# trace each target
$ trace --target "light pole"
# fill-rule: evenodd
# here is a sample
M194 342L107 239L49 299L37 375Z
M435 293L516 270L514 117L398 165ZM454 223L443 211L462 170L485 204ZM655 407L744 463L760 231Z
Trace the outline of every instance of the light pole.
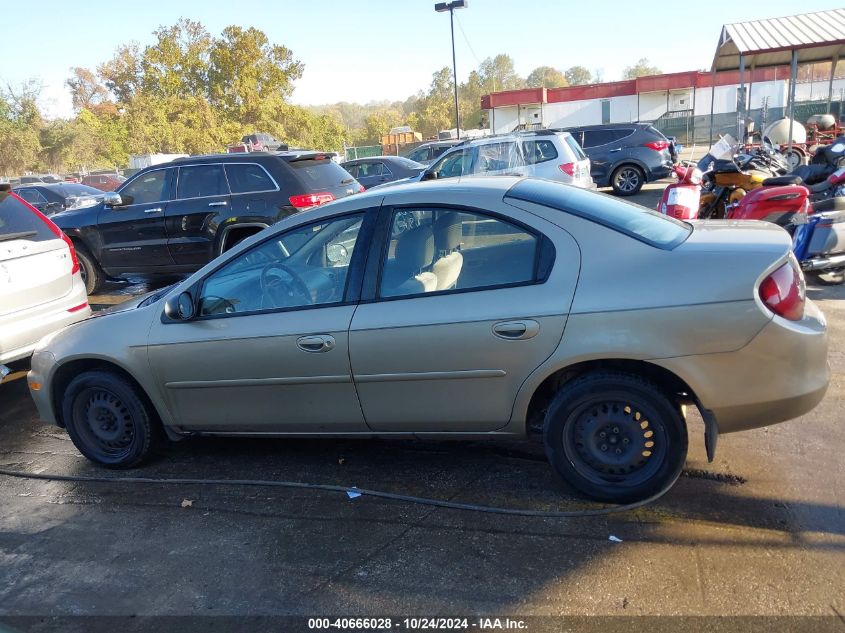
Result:
M452 44L453 69L454 87L455 114L456 126L456 135L459 140L460 136L460 125L458 101L458 87L456 65L454 33L454 17L453 12L455 9L466 8L468 4L468 0L453 0L450 2L441 2L435 4L435 11L442 12L449 11L450 15L451 40Z

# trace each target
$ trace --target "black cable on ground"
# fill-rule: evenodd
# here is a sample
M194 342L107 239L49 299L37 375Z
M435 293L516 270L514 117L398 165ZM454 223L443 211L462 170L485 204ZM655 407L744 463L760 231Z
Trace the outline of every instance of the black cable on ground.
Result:
M646 499L629 504L592 509L565 511L549 511L477 505L346 486L274 480L177 478L83 476L42 473L31 473L0 468L0 475L15 478L48 481L62 481L83 483L134 484L201 486L237 486L268 487L315 490L344 493L352 492L365 496L449 509L493 514L545 518L574 518L604 516L633 510L654 502L665 494L674 484L681 475L681 469L663 489Z

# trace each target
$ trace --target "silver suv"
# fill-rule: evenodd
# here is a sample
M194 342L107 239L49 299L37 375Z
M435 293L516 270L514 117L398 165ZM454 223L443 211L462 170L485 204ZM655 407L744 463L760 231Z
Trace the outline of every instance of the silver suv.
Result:
M471 175L522 175L558 181L588 189L596 187L590 175L590 161L572 135L567 132L547 130L538 130L465 141L444 153L434 164L421 175L420 180L428 180Z

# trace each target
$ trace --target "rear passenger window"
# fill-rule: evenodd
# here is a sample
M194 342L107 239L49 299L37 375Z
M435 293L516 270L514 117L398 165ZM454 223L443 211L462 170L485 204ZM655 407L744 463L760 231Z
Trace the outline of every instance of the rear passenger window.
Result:
M483 174L483 173L505 171L525 164L516 143L510 142L483 145L478 148L478 158L475 165L474 173Z
M275 184L268 174L260 165L254 164L244 164L232 163L225 166L226 175L232 193L245 193L277 190L277 188Z
M482 214L455 210L401 209L394 212L391 229L391 239L383 266L380 290L380 297L399 297L454 290L477 290L517 284L532 283L536 280L538 244L537 236L523 228L503 220Z
M636 131L632 128L621 128L613 131L613 140L621 140L630 136Z
M59 238L51 231L49 225L40 218L27 206L12 195L5 192L0 192L0 243L14 240L45 241Z
M523 151L526 164L536 164L552 160L558 157L557 151L553 143L547 140L541 140L537 141L523 141Z
M584 133L584 138L583 147L587 148L599 146L607 144L613 141L613 135L611 131L607 130L586 130Z
M222 165L201 165L181 167L179 171L177 191L177 199L186 199L229 194Z

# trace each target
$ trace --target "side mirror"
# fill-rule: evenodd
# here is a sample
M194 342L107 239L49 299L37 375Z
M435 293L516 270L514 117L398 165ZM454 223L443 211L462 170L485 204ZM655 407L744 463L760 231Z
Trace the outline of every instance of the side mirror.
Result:
M117 207L122 206L125 204L120 194L113 192L106 192L103 196L103 201L106 206L113 207Z
M169 298L165 304L165 313L169 319L183 321L190 321L195 315L194 301L190 292L185 291L174 297Z
M426 181L436 179L438 178L437 172L427 170L423 174L421 178L421 181Z

